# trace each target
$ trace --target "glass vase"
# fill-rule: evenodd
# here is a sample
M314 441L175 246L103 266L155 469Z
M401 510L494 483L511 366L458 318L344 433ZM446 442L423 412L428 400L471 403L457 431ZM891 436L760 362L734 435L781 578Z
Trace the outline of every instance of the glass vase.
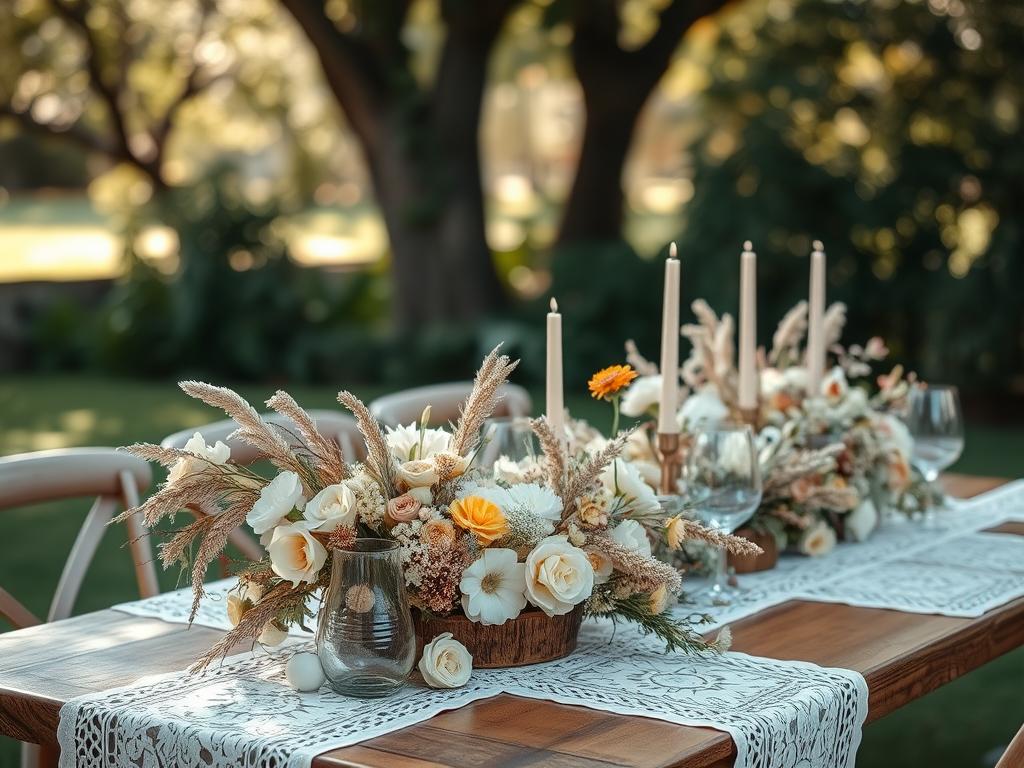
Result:
M367 698L386 696L402 686L412 670L415 659L415 633L410 609L407 601L398 543L383 539L357 539L350 549L335 549L333 553L331 581L321 611L316 641L318 654L329 684L336 692L348 696Z

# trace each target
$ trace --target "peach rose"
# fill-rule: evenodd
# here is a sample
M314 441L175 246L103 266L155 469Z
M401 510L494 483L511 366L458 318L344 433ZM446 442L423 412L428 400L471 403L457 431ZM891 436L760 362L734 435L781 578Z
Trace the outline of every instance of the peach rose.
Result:
M506 519L500 508L492 502L479 496L468 496L452 503L449 508L449 512L455 524L473 534L482 547L488 546L508 533L508 527Z
M394 523L409 522L417 518L422 505L422 503L408 493L402 495L389 500L386 505L386 518L389 522Z

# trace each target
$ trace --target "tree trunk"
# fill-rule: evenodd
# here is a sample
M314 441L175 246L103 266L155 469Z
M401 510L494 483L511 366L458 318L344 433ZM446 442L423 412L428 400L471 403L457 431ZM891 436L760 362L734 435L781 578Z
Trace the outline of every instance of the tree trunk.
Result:
M645 100L638 101L632 96L624 101L616 91L599 89L586 95L586 119L582 146L576 175L564 212L558 239L559 246L580 242L599 240L618 240L621 236L624 211L624 193L622 183L622 172L632 140L638 115Z

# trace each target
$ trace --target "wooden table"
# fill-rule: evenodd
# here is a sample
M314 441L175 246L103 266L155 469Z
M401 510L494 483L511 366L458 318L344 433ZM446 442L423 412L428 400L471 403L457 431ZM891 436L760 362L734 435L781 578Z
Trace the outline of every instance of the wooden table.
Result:
M314 760L314 766L374 766L378 768L541 764L558 768L613 766L681 766L699 768L732 766L735 749L730 737L722 732L502 695L437 716L429 721L353 746L325 753ZM761 656L803 660L861 671L870 687L868 722L880 717L1024 643L1024 597L973 620L803 601L790 601L733 624L734 649ZM52 757L60 707L68 698L130 683L140 676L182 669L222 634L216 630L167 623L106 610L51 624L0 635L0 734L42 744ZM946 485L955 496L970 496L998 486L1003 480L950 475ZM1012 523L994 529L1024 536L1024 524Z

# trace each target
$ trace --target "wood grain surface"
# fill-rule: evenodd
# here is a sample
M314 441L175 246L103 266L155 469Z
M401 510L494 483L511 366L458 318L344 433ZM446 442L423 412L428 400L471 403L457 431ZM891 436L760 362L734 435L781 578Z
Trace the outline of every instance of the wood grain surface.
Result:
M612 766L703 768L731 766L735 752L730 736L716 730L684 727L646 718L623 716L503 695L436 716L427 722L350 747L324 753L314 761L314 766L413 768L544 765L565 768ZM734 649L757 655L857 669L866 677L870 691L868 720L874 720L1024 643L1024 599L1018 599L975 620L797 601L785 603L733 624ZM0 733L53 747L60 705L70 697L127 684L141 676L182 669L221 635L219 631L135 617L109 610L0 635ZM955 496L969 496L998 486L1002 480L951 475L946 484ZM995 529L1024 536L1024 524L1013 523Z

